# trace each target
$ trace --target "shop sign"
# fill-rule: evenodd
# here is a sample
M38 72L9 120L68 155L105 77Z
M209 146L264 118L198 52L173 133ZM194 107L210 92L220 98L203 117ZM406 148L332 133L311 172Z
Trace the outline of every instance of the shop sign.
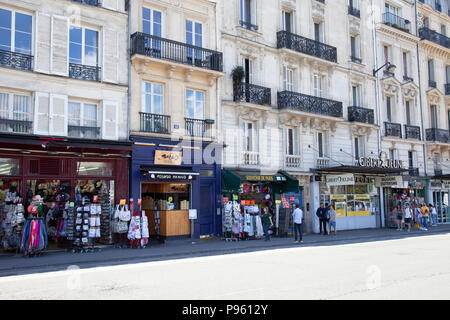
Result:
M440 189L444 188L443 187L443 184L441 182L431 181L431 188Z
M148 176L152 179L165 180L193 180L195 179L195 175L185 174L168 174L170 173L164 174L160 174L152 173Z
M290 197L289 198L289 202L294 203L296 199L294 198L296 197L292 196Z
M443 185L443 189L450 189L450 182L444 182Z
M327 175L326 178L326 182L327 186L335 186L350 185L354 185L355 183L355 179L353 174L349 173L348 174L332 175Z
M376 187L384 187L399 188L403 188L403 177L401 176L388 176L384 177L378 177L375 179L376 185Z
M189 219L192 220L196 220L197 218L197 209L189 209Z
M358 158L360 159L356 162L360 167L381 168L387 168L402 169L403 167L403 161L401 160L396 160L388 159L387 153L385 152L380 152L379 158L364 157Z
M347 198L347 196L345 195L331 195L331 200L346 200Z
M414 180L412 181L408 181L408 187L411 189L424 189L424 183L422 181L418 181Z
M154 162L155 164L166 165L181 165L182 161L182 152L176 151L168 151L156 150L155 153L155 157Z
M268 181L272 182L277 181L286 181L286 179L285 177L281 177L269 175L246 175L245 178L246 181Z
M370 200L370 196L368 195L355 195L354 198L356 200Z

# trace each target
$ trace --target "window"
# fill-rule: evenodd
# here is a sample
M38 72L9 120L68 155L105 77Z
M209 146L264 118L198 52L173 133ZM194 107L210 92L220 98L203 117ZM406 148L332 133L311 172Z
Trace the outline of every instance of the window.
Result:
M203 27L201 23L188 20L186 20L186 43L192 45L200 47L204 46L203 45L203 34L202 36L203 30L202 32Z
M429 28L429 19L428 17L424 17L423 20L423 24L425 28Z
M386 63L385 70L386 71L388 71L388 67L387 63L389 62L389 47L387 46L383 46L384 63L385 65Z
M324 77L323 77L319 75L314 75L314 95L317 97L324 97Z
M152 83L148 82L143 82L142 112L148 113L159 114L163 114L163 85L161 84Z
M446 26L445 25L441 25L441 34L445 36L446 36Z
M254 83L253 66L253 60L247 57L242 57L242 65L244 69L245 77L244 75L245 80L245 83Z
M2 9L0 9L0 49L2 50L20 53L28 55L31 55L32 39L32 17L29 15L13 11Z
M402 54L403 60L403 74L404 78L408 77L409 71L408 73L409 68L408 67L408 63L409 59L408 58L409 54L407 52L403 52Z
M197 119L204 119L205 104L204 93L203 91L199 91L188 89L186 91L186 98L187 116L188 118Z
M450 66L446 66L446 83L449 84L450 82Z
M389 149L389 159L392 160L398 160L398 150L396 149Z
M435 77L434 72L434 60L430 59L429 61L428 59L428 69L429 81L434 81Z
M77 161L77 175L84 176L104 176L109 177L113 176L113 167L114 169L113 163L109 162L84 162L79 161L78 163Z
M285 128L286 142L286 155L299 155L299 147L297 130L293 128L287 128L286 130Z
M258 148L257 147L257 136L254 123L248 122L243 122L243 127L244 151L249 152L257 152Z
M450 110L448 110L448 116L447 114L448 118L448 128L450 132Z
M0 158L0 175L19 175L20 173L20 161L19 159L7 158Z
M92 103L70 102L69 100L68 107L68 115L69 113L68 123L69 127L82 127L92 128L92 134L97 131L93 128L98 128L97 113L97 105ZM80 132L80 130L76 128L72 130L69 129L69 135L79 136L78 132Z
M142 12L143 17L142 26L143 33L160 37L162 36L162 13L159 11L143 7Z
M291 69L285 66L283 68L283 84L284 90L289 91L294 91L293 84L293 75L294 71Z
M408 162L409 168L417 168L417 152L413 151L408 151Z
M355 137L354 140L355 155L355 159L358 160L360 158L365 156L365 152L364 137Z
M323 23L314 23L314 40L320 42L324 43L323 30Z
M359 7L359 1L357 0L349 0L349 7L352 8L358 9Z
M392 122L392 111L391 98L390 96L386 96L386 118L388 122Z
M406 123L407 125L411 125L411 112L410 101L406 101L405 105L406 109Z
M389 16L396 15L394 16L399 16L399 8L397 7L395 7L388 3L385 3L385 13L387 14L386 17L387 19L391 19L393 21L387 20L387 22L395 23L395 19L389 18L387 17Z
M352 36L350 37L351 43L351 54L352 60L356 60L354 59L355 57L358 61L359 60L361 55L360 52L360 37L358 36Z
M359 85L353 85L352 88L353 102L353 106L356 106L361 107L361 86Z
M327 149L327 138L326 134L322 132L318 132L317 135L317 141L318 157L321 158L325 157L327 153L326 151Z
M71 26L70 29L69 59L69 63L79 64L83 65L94 66L98 66L98 32L87 28Z
M256 23L256 15L255 17L256 9L256 0L240 0L241 6L240 5L241 13L241 26L251 30L257 30Z
M430 112L431 122L431 128L438 128L438 117L437 106L432 104Z
M294 23L293 14L294 13L283 10L282 13L282 30L290 33L294 33Z
M2 92L0 92L0 122L2 119L11 120L25 122L25 121L30 122L32 121L31 109L30 104L30 96L25 95ZM1 121L0 124L0 131L7 132L27 132L31 130L30 124L24 123L16 123L6 122Z

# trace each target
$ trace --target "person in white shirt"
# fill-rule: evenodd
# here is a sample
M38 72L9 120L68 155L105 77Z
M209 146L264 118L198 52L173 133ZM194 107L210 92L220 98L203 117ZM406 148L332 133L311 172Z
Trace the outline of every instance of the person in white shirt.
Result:
M408 232L410 232L411 228L412 213L413 213L411 208L410 207L409 202L408 204L407 202L406 207L404 210L404 217L405 225L409 226L408 227Z
M295 243L303 242L302 237L302 229L303 211L298 207L300 206L296 204L294 205L295 209L292 214L294 223L294 229L295 239ZM299 235L299 241L298 238L298 233Z

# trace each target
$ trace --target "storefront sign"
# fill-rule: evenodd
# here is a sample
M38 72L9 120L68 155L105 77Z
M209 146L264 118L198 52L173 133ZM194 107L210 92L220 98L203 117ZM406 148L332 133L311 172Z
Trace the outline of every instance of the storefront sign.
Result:
M327 186L335 186L350 185L354 185L355 183L354 175L350 173L346 174L334 175L327 175L326 178L326 182Z
M181 165L182 161L182 152L176 151L168 151L156 150L155 153L155 158L154 162L155 164L168 165Z
M126 200L125 199L121 199L120 201L120 205L125 205L126 204Z
M441 189L443 188L443 184L440 182L435 181L431 181L431 188L437 189Z
M346 200L347 198L347 196L345 195L331 195L331 200Z
M190 220L194 220L197 219L197 209L189 209L189 218Z
M153 179L164 180L194 180L196 176L195 175L185 174L168 174L170 173L165 174L161 174L151 173L150 175L149 173L149 178Z
M375 179L376 185L376 187L384 187L399 188L403 188L403 177L401 176L388 176L384 177L378 177Z
M287 178L283 177L268 175L246 175L245 178L245 180L250 181L268 181L272 182L277 181L286 181L286 179Z
M403 161L401 160L396 160L388 159L387 153L385 152L381 152L379 156L379 158L361 157L357 162L358 165L362 167L379 168L387 168L402 169L403 167Z
M295 197L291 196L290 198L289 196L289 202L291 202L291 203L295 202L296 198L295 200Z
M443 189L450 189L450 182L444 182L443 185Z

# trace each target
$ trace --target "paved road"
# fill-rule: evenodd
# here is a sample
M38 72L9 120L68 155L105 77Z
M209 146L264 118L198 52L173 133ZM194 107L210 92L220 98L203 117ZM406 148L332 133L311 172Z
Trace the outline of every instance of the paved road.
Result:
M442 234L414 238L329 246L302 247L268 250L255 252L142 263L81 269L74 266L71 270L0 278L0 299L203 299L406 299L450 299L450 234Z

